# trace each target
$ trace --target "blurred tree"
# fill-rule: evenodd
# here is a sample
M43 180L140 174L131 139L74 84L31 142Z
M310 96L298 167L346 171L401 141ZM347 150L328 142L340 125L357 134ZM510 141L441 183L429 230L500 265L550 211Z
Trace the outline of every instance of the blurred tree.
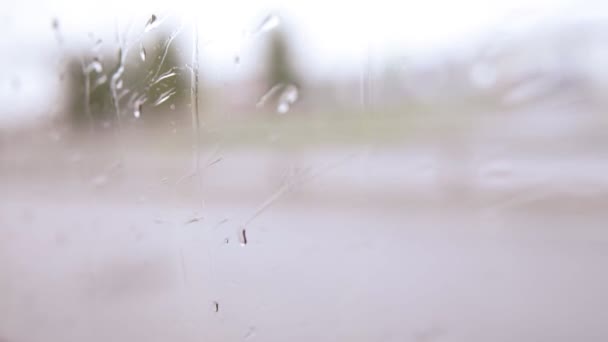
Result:
M132 69L124 75L126 83L131 85L131 92L144 96L146 100L142 109L142 118L147 121L160 119L164 117L175 119L177 115L186 116L190 98L189 83L189 75L179 49L178 31L158 31L157 35L150 35L148 39L144 40L137 53L132 53L130 61ZM141 60L144 55L146 60Z
M280 83L289 84L299 84L297 75L292 65L292 58L289 45L289 39L284 31L277 29L271 33L268 45L265 66L266 64L265 76L268 88Z
M88 52L76 53L66 58L65 72L62 77L64 86L63 93L65 116L74 129L80 129L88 123L95 127L117 119L112 91L112 83L116 88L117 99L121 118L140 116L144 122L153 122L160 118L170 116L172 120L177 120L177 116L187 114L186 107L189 101L189 79L181 60L176 37L179 32L168 33L160 31L155 35L151 35L140 44L131 44L125 63L124 71L114 83L112 79L119 69L120 51L104 58L99 55L91 58Z
M99 58L92 60L86 60L84 56L74 54L66 58L65 68L61 77L64 87L63 99L64 99L65 116L74 129L79 129L86 125L94 125L98 123L111 118L111 96L107 77L99 67L94 68L93 65L101 65Z

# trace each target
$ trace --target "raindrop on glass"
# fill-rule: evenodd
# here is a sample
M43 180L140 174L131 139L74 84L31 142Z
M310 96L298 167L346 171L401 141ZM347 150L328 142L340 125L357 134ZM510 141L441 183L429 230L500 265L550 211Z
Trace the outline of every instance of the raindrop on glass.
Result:
M135 118L139 118L140 117L142 113L142 109L143 105L144 104L146 99L145 98L142 98L135 100L134 105L134 113L133 113Z
M142 106L141 104L137 106L136 105L134 112L134 117L136 118L140 118L142 110Z
M256 105L257 108L264 106L267 101L271 98L275 96L284 86L284 84L280 83L271 88L261 96Z
M201 216L196 216L198 217L194 217L190 219L184 223L186 225L198 222L203 220L205 218Z
M217 312L215 313L219 312L219 303L217 301L213 301L213 306L214 312Z
M62 44L63 42L59 27L60 26L59 21L57 18L53 18L51 23L53 31L55 32L56 39L59 44Z
M243 228L240 233L240 240L241 246L246 246L248 242L248 240L246 230L247 229Z
M121 78L116 84L116 89L122 89L123 85L123 81Z
M279 26L281 22L280 18L276 15L274 14L270 14L262 21L255 31L255 33L260 34L274 29Z
M152 14L148 21L147 22L144 29L144 32L147 32L155 28L158 24L156 15Z
M96 73L100 73L103 71L103 67L100 61L96 58L89 64L88 70L89 68L89 71L95 71Z
M167 71L159 76L152 82L150 86L154 85L164 80L177 75L177 74L174 68L171 68L171 69Z
M298 88L294 85L290 84L285 87L279 98L277 106L277 111L281 114L287 113L290 109L293 104L297 101L299 94Z
M165 102L174 95L176 94L176 90L174 89L170 89L160 94L158 98L154 103L154 106L157 106Z
M290 108L288 104L286 103L279 103L279 105L277 107L277 112L281 114L284 114L288 112Z
M140 46L140 57L143 62L145 62L146 58L146 52L145 48L142 43Z
M222 161L224 159L221 157L216 158L214 161L213 161L207 164L207 168L208 167L212 166Z

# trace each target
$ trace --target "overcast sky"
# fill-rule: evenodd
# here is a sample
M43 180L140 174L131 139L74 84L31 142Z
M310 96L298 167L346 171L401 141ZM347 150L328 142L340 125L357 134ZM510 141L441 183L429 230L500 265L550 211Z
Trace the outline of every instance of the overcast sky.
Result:
M259 0L171 0L112 0L96 1L56 0L50 1L20 0L7 3L0 20L3 36L0 40L0 49L7 52L0 57L14 67L1 77L0 100L11 105L0 113L0 120L11 117L36 103L47 105L45 100L52 91L46 82L30 82L59 60L48 56L61 55L61 48L51 27L53 17L59 20L61 33L65 42L86 42L88 33L112 41L117 29L124 30L130 25L133 32L141 31L152 12L160 18L172 18L184 24L184 32L191 32L194 20L198 23L201 42L209 43L201 47L203 68L208 68L209 78L227 74L225 68L230 65L235 53L247 54L257 44L254 38L244 38L243 32L255 28L268 13L276 13L282 17L297 41L299 59L305 61L310 74L325 75L351 69L360 64L367 51L380 55L389 52L394 55L405 54L432 54L445 48L468 44L497 30L526 30L540 23L576 16L605 16L607 6L598 1L534 0L463 0L457 1L421 0L386 0L340 1L297 0L281 1ZM20 93L11 92L18 78Z

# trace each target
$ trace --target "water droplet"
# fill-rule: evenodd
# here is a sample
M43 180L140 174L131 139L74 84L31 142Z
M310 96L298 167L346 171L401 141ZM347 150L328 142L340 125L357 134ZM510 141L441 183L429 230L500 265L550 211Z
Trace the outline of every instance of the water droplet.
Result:
M147 21L145 25L144 32L148 32L156 27L159 23L155 14L152 14L148 21Z
M213 306L214 312L217 312L215 313L219 312L219 303L217 301L213 301Z
M164 80L177 75L175 68L172 68L170 69L159 76L149 85L152 86Z
M120 105L119 100L120 100L118 92L117 84L121 78L125 71L126 54L122 47L119 47L117 53L118 51L118 64L115 70L112 74L110 78L110 89L112 102L114 106L115 113L118 120L119 128L120 126Z
M176 94L176 90L172 88L160 94L158 98L154 103L154 106L157 106L165 102L172 96Z
M271 98L275 96L280 90L284 88L284 84L280 83L272 87L262 95L256 104L256 107L260 107L264 106L267 101Z
M299 94L298 88L294 85L290 84L285 87L279 98L277 107L277 111L281 114L287 113L298 98Z
M239 63L240 65L240 57L241 56L238 55L234 56L234 63L238 65Z
M140 118L142 109L142 108L141 104L140 106L137 106L134 111L134 117L136 118Z
M134 106L134 116L135 118L139 118L141 116L143 104L145 103L146 99L147 98L143 97L136 100L135 99Z
M246 230L247 229L243 228L240 233L240 240L241 246L246 246L248 242L246 231Z
M208 164L207 163L207 167L209 167L218 163L222 161L223 159L222 157L218 157L218 158Z
M60 26L58 18L53 18L52 21L51 25L56 37L57 42L61 45L63 42L63 40L62 35L61 35L59 26Z
M280 103L277 107L277 111L278 113L283 114L288 112L290 108L288 104L286 103Z
M175 104L171 104L170 106L170 110L175 110L176 106L175 108Z
M281 97L286 101L293 103L298 99L298 88L294 85L288 85L285 89Z
M143 43L140 46L140 57L143 62L145 62L146 58L146 51L144 46Z
M225 238L224 241L225 244L229 244L230 241L229 238Z
M120 89L118 90L122 89L123 85L123 80L121 79L117 82L116 87L116 89Z
M184 223L184 225L185 225L198 222L203 220L205 218L202 216L197 216L195 217L194 217Z
M255 33L259 34L270 31L270 30L274 29L280 25L281 21L279 17L277 15L273 14L269 14L260 24L255 31Z
M88 69L89 73L91 71L93 71L97 73L101 73L103 70L103 66L100 61L96 58L89 64Z

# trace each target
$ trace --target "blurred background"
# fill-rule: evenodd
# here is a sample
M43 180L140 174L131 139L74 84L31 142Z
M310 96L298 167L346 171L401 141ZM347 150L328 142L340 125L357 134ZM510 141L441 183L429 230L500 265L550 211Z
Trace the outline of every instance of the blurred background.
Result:
M0 17L0 63L5 66L0 82L0 342L41 341L201 341L495 341L605 341L608 274L608 232L605 227L608 198L608 100L608 6L600 1L360 1L173 1L90 2L25 0L6 5Z

